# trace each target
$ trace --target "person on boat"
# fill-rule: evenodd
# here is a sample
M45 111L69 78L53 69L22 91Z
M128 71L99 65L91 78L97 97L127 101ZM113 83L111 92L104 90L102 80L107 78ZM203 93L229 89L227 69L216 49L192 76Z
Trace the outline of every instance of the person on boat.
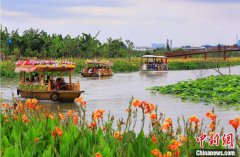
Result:
M25 83L27 84L31 84L29 77L28 79L27 77Z
M92 68L89 68L88 73L92 73L93 72Z
M60 90L61 78L57 78L56 81L56 86L55 84L56 90Z
M38 73L35 73L35 77L34 75L32 82L37 83L39 82Z
M46 80L45 83L48 84L51 80L49 75L48 75Z
M65 78L61 78L60 85L60 90L66 90L67 88L67 84L64 79Z
M97 73L97 71L98 71L96 67L93 68L93 73Z

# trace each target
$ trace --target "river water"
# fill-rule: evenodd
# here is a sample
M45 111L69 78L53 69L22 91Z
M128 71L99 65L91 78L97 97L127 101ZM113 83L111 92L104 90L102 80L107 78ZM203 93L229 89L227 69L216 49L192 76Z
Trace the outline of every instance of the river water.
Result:
M201 119L204 118L209 124L210 122L206 119L205 114L207 111L211 111L214 106L215 108L215 112L220 120L220 126L224 126L227 131L233 131L232 127L228 123L229 119L233 119L238 116L240 116L240 111L235 108L231 108L223 107L211 104L198 103L187 101L184 102L180 99L171 95L165 95L157 93L153 93L145 89L152 86L159 86L177 83L179 81L193 79L201 76L205 77L211 75L219 75L213 70L182 70L180 71L171 71L159 73L140 72L124 73L115 73L112 77L100 78L85 78L78 76L73 77L73 82L80 81L81 89L85 91L82 95L87 102L87 115L90 116L93 111L100 108L105 109L107 114L109 112L116 117L122 117L126 119L127 114L125 111L129 105L129 101L132 96L135 98L156 104L158 107L158 111L163 113L167 116L171 117L176 126L176 118L183 116L188 117L192 115L195 115ZM1 89L4 102L11 102L13 92L16 97L16 89L18 80L14 79L1 79ZM43 101L42 103L46 104L47 109L55 113L58 109L62 112L65 112L70 109L78 110L78 106L73 103L54 103L47 101ZM236 74L240 75L240 66L231 67L231 74ZM229 73L228 68L222 68L220 72L227 74ZM139 128L140 123L136 125ZM149 120L147 117L147 124Z

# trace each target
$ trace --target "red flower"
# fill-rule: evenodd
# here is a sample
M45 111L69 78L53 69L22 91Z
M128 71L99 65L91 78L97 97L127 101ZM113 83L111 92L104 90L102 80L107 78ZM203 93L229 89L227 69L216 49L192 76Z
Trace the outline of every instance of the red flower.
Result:
M152 135L152 142L155 143L157 142L157 140L156 136Z
M231 124L234 128L236 131L239 125L240 127L240 121L236 118L233 120L229 120L229 124Z

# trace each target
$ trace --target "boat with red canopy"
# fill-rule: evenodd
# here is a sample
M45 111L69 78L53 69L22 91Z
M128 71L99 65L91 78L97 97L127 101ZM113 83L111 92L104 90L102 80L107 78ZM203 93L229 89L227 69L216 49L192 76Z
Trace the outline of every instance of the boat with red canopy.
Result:
M64 101L74 101L74 99L79 97L83 91L80 91L80 85L79 80L76 84L72 82L72 72L75 70L76 66L74 63L67 61L40 60L20 60L16 62L16 67L15 72L20 73L19 78L19 85L17 89L17 94L24 98L35 98L41 100ZM64 74L68 74L68 82L66 83L63 77ZM57 77L56 82L54 79L55 75Z
M82 70L81 75L84 77L99 77L108 76L112 76L112 68L111 70L112 63L108 62L100 61L90 61L86 62L87 65L87 67L86 67Z

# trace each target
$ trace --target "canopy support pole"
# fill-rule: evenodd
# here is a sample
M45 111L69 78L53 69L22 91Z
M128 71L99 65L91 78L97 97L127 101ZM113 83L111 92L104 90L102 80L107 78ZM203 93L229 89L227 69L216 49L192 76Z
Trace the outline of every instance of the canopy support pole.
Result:
M71 71L69 71L69 83L72 90L72 84L71 75Z

